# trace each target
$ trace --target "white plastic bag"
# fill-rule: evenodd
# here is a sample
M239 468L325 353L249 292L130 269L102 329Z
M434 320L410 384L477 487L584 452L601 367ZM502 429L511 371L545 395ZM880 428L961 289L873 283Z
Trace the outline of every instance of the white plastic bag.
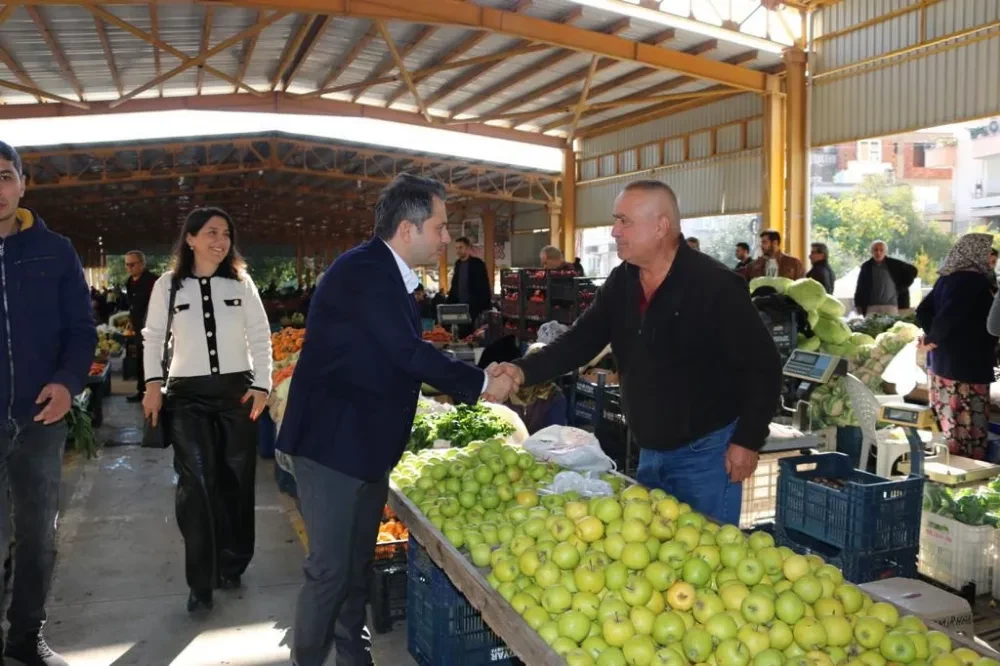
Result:
M611 484L598 478L594 478L570 471L565 471L557 474L550 486L540 489L540 494L561 494L572 491L577 492L581 497L590 498L594 497L613 496L614 492Z
M597 438L591 433L573 427L553 425L536 432L522 443L522 447L538 459L545 462L552 461L564 469L579 472L606 472L615 468L615 463L603 451Z
M557 321L550 321L542 324L538 329L536 337L538 342L544 344L549 344L555 341L561 335L570 330L570 327Z
M919 366L917 362L918 340L913 340L900 350L884 369L882 376L883 381L895 385L896 393L903 396L910 394L917 385L925 385L927 381L927 375Z

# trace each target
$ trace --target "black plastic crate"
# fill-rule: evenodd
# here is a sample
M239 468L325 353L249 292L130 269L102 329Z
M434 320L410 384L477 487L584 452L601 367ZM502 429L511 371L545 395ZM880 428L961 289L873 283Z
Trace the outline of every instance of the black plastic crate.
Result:
M373 559L373 566L379 567L380 566L385 567L397 564L407 565L407 552L409 544L407 539L401 540L385 542L376 544L375 553Z
M407 619L407 644L409 652L421 666L523 666L502 641L483 621L481 615L454 586L443 571L433 563L428 554L411 536L408 551Z
M774 531L775 541L780 546L785 546L801 554L816 554L842 571L846 581L859 584L896 577L917 578L917 561L918 547L910 547L871 551L857 550L849 548L838 549L800 532L784 529L776 525Z
M390 632L395 622L406 619L407 609L408 567L405 558L402 563L389 560L381 563L376 563L373 569L372 581L369 598L372 611L373 627L375 632L381 634Z

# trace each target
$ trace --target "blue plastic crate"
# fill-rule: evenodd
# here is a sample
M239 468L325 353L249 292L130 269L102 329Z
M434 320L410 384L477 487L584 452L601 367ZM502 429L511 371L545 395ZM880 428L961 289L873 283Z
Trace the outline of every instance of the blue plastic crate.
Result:
M816 554L842 571L845 579L850 582L859 584L896 577L917 578L917 547L900 548L881 551L858 551L846 548L837 549L800 532L776 528L774 534L776 542L779 546L785 546L801 554Z
M836 548L845 548L856 552L916 548L919 543L924 478L913 476L900 480L890 481L869 473L856 470L852 460L846 455L839 453L818 454L785 458L779 461L775 524L778 529L800 532ZM842 487L823 485L821 481L840 483Z
M513 655L498 636L483 622L481 615L454 586L443 571L433 563L428 554L411 536L408 550L407 625L407 644L409 652L421 666L524 666Z

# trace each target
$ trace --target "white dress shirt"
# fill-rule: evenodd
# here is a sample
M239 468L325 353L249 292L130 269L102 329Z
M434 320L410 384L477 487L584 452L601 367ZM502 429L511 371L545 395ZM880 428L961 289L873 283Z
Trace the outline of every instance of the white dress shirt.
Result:
M172 324L172 355L168 377L188 377L211 376L252 371L254 378L252 388L265 392L271 390L272 354L269 323L257 289L248 275L241 280L217 277L184 279L176 294ZM161 359L166 332L168 304L173 273L168 271L157 280L151 295L145 327L142 331L144 343L144 365L146 381L164 381Z
M408 294L412 295L413 292L420 283L418 276L396 251L387 243L385 243L386 247L390 250L396 263ZM489 377L484 371L484 379L481 394L487 391L489 381Z

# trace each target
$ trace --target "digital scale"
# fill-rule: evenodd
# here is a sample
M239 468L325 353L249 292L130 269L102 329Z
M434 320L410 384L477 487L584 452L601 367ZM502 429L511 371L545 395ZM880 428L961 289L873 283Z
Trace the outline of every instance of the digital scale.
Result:
M441 326L446 328L450 326L453 340L458 340L458 326L467 325L472 323L468 304L438 304L437 309L438 321Z
M919 463L913 473L924 475L929 480L946 485L957 485L986 480L1000 474L1000 467L987 462L951 454L946 444L932 441L930 445L935 452L929 457L925 456L921 471ZM879 418L881 422L901 427L905 433L911 449L923 450L924 444L920 436L920 430L939 434L939 426L931 408L927 406L897 403L886 404L881 407ZM900 473L909 474L912 466L909 461L901 461L898 465Z
M826 384L835 378L846 375L847 371L847 359L823 353L800 350L793 350L784 366L782 375L794 381L792 396L794 400L794 408L782 403L782 409L786 412L793 414L793 426L804 432L809 431L809 399L811 394L818 386Z

